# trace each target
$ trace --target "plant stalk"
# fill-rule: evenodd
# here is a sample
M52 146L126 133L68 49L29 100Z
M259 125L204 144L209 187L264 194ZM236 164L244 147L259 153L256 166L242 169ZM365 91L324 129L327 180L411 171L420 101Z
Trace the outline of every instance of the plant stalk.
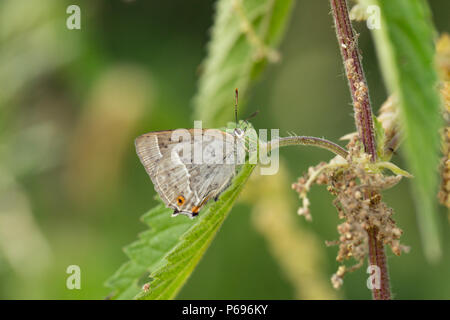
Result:
M354 32L349 16L348 8L346 0L330 0L336 31L337 38L347 77L351 93L355 116L355 124L366 153L371 156L371 161L375 162L377 157L375 136L372 118L372 110L369 97L369 92L360 57L358 50L357 36ZM384 245L378 237L378 230L374 225L367 230L369 241L369 263L373 266L377 266L380 273L380 286L378 290L374 285L372 291L373 299L378 300L391 298L390 286L385 253L384 252Z
M288 137L284 137L277 139L276 143L278 143L278 147L293 145L306 145L315 146L329 151L346 159L348 153L345 149L338 145L326 139L308 136L292 136ZM273 149L274 140L268 142L267 147L267 152Z
M337 38L347 77L352 97L354 110L355 123L366 152L372 157L372 161L376 161L376 146L374 130L372 118L372 113L368 89L358 50L357 36L354 32L350 20L346 0L331 0L331 4L335 23Z
M391 300L391 295L389 281L389 277L383 243L377 239L378 229L377 227L372 227L367 230L369 237L369 262L371 266L378 266L380 269L376 272L380 275L379 283L379 287L373 286L372 291L374 301L375 300ZM374 285L374 283L371 284Z

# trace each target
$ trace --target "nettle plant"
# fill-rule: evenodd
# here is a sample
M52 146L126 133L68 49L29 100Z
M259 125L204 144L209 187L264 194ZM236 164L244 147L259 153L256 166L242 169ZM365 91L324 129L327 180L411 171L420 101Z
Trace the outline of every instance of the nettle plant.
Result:
M352 99L356 131L345 136L350 141L345 148L324 139L294 135L270 141L267 146L310 145L327 149L337 155L332 159L312 167L291 186L303 200L298 212L309 220L311 216L307 194L313 184L326 185L329 192L335 196L334 204L343 222L338 226L339 240L328 244L339 246L337 259L341 264L331 280L335 288L342 286L344 274L361 267L368 258L373 299L390 299L391 295L385 250L386 244L397 256L408 249L400 243L402 231L392 218L393 210L382 201L381 192L394 186L404 177L413 178L418 219L422 235L424 250L430 260L436 260L441 255L436 217L440 130L442 126L441 104L439 86L448 106L450 40L441 40L438 59L442 72L441 83L438 78L435 62L434 32L430 18L430 13L426 1L392 0L360 0L350 12L346 0L330 0L337 38ZM124 249L130 259L106 283L114 290L110 297L116 299L173 299L195 268L227 216L256 165L248 162L241 166L231 185L222 193L216 202L208 203L197 218L191 219L184 216L171 217L173 209L166 208L162 202L143 216L142 221L151 228L140 235L138 240ZM218 0L215 21L202 75L199 82L199 91L195 99L195 118L217 126L223 125L230 116L230 93L239 88L241 96L245 96L251 83L261 74L267 64L279 61L279 53L275 50L282 38L294 3L290 0ZM390 95L379 111L378 117L373 116L368 87L364 74L357 42L358 35L353 29L350 17L356 20L367 20L367 26L371 27L385 83ZM412 175L389 161L391 157L404 140L405 153ZM448 207L448 160L443 158L443 180L439 197ZM443 132L445 154L448 155L448 130ZM356 261L350 267L343 263L350 259Z

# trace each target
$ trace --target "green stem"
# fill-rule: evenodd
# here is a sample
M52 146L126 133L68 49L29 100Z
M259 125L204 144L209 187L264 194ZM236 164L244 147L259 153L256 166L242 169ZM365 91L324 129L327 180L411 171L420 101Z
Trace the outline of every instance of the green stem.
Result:
M315 146L329 151L344 158L344 159L348 156L348 152L340 146L326 139L308 136L293 136L289 137L284 137L277 139L278 147L288 146L293 145L306 145ZM268 151L272 150L272 144L276 141L269 141L267 147Z

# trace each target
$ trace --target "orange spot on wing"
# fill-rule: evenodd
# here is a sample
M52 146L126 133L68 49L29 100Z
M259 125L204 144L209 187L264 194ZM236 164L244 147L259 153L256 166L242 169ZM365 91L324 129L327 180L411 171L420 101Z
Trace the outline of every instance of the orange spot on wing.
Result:
M210 197L209 196L207 197L203 200L199 206L196 206L192 207L191 211L192 211L193 214L197 214L202 206L207 202Z
M179 196L177 199L178 206L179 204L180 206L184 204L185 200L186 199L182 196Z
M193 208L192 206L191 212L195 214L199 212L200 208L199 206L194 206Z

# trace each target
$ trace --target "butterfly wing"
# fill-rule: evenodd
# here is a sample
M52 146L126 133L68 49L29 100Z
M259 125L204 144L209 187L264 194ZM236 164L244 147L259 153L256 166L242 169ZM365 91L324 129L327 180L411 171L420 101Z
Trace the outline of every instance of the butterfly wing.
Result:
M200 165L193 163L186 166L191 178L190 179L191 188L200 200L195 206L196 208L192 211L197 211L211 199L216 199L222 191L226 189L235 174L236 168L233 156L234 148L234 136L219 130L211 129L204 133L202 141L203 161Z
M191 139L187 141L180 141L172 137L173 131L152 132L138 137L135 142L137 153L142 163L150 177L158 193L167 206L174 209L174 214L182 213L187 214L191 217L197 215L199 211L210 199L215 198L227 187L235 173L235 165L231 159L234 143L234 136L216 129L204 129L202 133L202 140ZM202 158L198 164L194 157L196 147L202 151ZM187 157L183 156L184 147L190 147L191 152ZM188 131L193 138L193 129Z
M180 159L178 159L176 153L172 158L172 151L175 145L180 144L171 140L172 131L161 131L159 132L153 132L142 135L135 140L136 151L143 165L151 179L154 185L155 189L167 206L177 210L176 204L178 195L183 195L184 198L189 197L192 193L189 182L189 174L185 166Z

